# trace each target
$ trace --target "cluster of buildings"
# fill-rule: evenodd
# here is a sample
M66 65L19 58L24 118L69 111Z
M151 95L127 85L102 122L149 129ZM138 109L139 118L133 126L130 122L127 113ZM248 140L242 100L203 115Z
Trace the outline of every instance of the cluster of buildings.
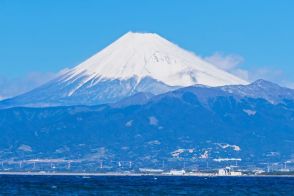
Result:
M240 171L233 171L231 167L227 167L225 168L220 169L216 172L208 172L194 171L190 171L188 172L185 170L184 169L178 170L173 169L167 172L161 169L139 168L140 173L148 175L158 175L177 176L241 176L244 174Z
M152 175L182 176L232 176L255 175L294 175L293 161L289 161L281 163L269 163L263 162L258 165L248 164L245 166L238 164L237 159L222 161L216 165L212 165L208 166L208 162L204 163L191 165L184 161L179 164L173 163L168 165L164 160L161 165L136 164L132 161L110 161L112 162L100 161L84 162L77 160L49 159L31 159L33 160L9 161L0 161L0 172L37 172L42 171L59 173L57 172L73 173L84 172L96 174L104 174L113 173L117 174ZM228 161L235 161L235 163L227 164Z

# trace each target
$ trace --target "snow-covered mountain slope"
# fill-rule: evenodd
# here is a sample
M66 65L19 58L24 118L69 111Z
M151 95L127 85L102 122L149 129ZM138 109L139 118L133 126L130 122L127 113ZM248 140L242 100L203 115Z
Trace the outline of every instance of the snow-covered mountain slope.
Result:
M177 88L199 84L209 86L219 86L228 85L247 84L247 82L235 76L230 74L203 60L192 53L185 50L179 47L156 34L150 33L135 33L129 32L107 47L79 65L60 75L55 79L42 86L23 95L4 101L0 105L17 106L47 106L70 105L78 105L76 104L90 105L116 102L127 97L141 92L145 93L158 94L164 93Z
M95 55L71 70L65 75L65 80L70 80L76 77L85 76L84 82L95 79L94 84L102 80L110 80L115 79L126 80L134 77L138 82L145 77L149 77L164 83L165 84L171 86L188 86L196 84L201 84L209 86L219 86L235 84L246 84L247 82L236 77L212 65L191 53L184 50L156 34L148 33L135 33L129 32L107 47Z

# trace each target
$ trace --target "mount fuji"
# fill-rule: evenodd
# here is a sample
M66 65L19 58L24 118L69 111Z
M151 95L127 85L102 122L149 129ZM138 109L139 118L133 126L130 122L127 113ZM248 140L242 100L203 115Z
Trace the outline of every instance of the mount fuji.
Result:
M97 163L101 161L107 166L100 171L122 171L123 167L116 168L113 164L126 160L133 161L133 172L141 168L158 168L158 163L165 161L166 168L174 169L184 164L189 168L195 168L195 163L207 171L208 163L213 170L235 164L227 161L239 159L241 168L255 169L260 168L265 169L270 165L294 163L294 130L294 89L286 88L265 80L258 80L250 84L245 81L222 70L191 53L184 50L156 34L146 33L127 33L109 46L74 68L60 74L56 78L40 87L22 95L0 102L0 160L8 162L18 161L23 162L33 160L77 160L77 168L70 170L97 172ZM14 169L20 170L18 163ZM223 159L227 162L217 162Z
M127 97L140 93L147 93L155 95L167 92L175 89L199 84L212 87L228 85L244 85L249 83L229 73L222 70L198 57L192 53L183 49L154 33L137 33L129 32L108 46L104 49L77 66L59 75L51 81L27 93L1 102L1 107L24 106L33 107L71 105L92 105L117 102Z

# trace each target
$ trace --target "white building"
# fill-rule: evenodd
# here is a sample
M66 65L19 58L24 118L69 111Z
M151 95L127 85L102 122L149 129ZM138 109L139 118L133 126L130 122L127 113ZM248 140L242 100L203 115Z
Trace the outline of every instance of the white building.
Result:
M230 174L232 176L241 176L242 174L242 172L238 171L231 171Z
M225 168L223 168L218 170L218 175L221 176L241 176L242 174L242 172L238 171L231 171L229 167Z
M169 170L171 171L167 174L172 175L184 175L186 173L185 170Z
M143 173L159 174L163 173L163 170L162 169L158 169L146 168L139 168L139 171Z
M218 175L221 176L227 176L228 174L228 170L224 169L219 169L218 171Z

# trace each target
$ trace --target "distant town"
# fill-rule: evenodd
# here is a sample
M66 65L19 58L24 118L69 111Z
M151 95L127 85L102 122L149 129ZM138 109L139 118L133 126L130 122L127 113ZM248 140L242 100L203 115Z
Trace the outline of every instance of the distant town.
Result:
M209 167L208 161L204 167L202 164L196 165L195 163L191 164L191 162L182 162L183 167L171 167L176 165L172 164L167 161L162 161L161 166L159 167L138 167L135 162L129 161L113 161L109 162L105 161L88 161L74 160L52 159L31 159L33 160L13 161L1 161L0 170L0 175L8 174L35 175L112 175L125 176L132 175L136 176L147 175L180 176L263 176L274 175L289 176L294 175L294 163L290 161L282 163L260 163L261 168L253 165L247 167L238 165L238 160L234 160L235 164L222 165L218 167ZM225 162L233 162L232 160L228 160Z

